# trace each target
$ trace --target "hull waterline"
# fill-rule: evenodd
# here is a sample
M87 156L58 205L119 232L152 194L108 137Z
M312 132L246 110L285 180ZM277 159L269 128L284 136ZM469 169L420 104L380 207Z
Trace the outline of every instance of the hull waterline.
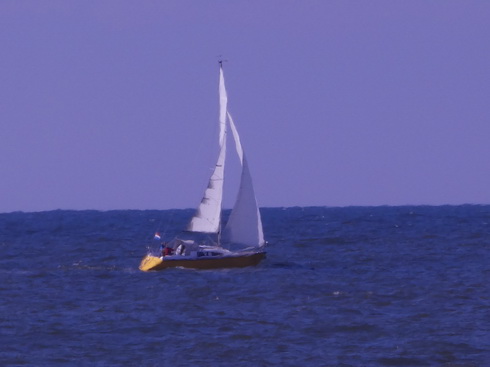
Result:
M266 252L259 252L257 253L247 254L232 256L224 256L193 258L162 258L150 255L143 258L140 264L139 269L143 271L154 271L177 267L197 269L215 269L236 268L240 268L258 265L261 260L265 258Z

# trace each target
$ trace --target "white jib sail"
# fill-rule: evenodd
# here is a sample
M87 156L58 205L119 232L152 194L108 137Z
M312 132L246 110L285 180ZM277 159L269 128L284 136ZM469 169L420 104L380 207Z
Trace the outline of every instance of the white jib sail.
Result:
M265 243L263 233L263 229L259 210L247 161L242 148L239 135L232 118L228 112L228 118L235 142L236 150L242 165L241 181L237 198L224 231L224 236L226 240L235 243L251 246L263 246Z
M219 156L215 167L209 181L208 186L194 216L188 225L187 230L194 232L215 233L219 232L220 228L223 190L225 161L226 153L226 124L227 102L227 95L224 82L224 77L222 69L220 69L219 93L220 109L219 121L220 125L219 141L220 149Z

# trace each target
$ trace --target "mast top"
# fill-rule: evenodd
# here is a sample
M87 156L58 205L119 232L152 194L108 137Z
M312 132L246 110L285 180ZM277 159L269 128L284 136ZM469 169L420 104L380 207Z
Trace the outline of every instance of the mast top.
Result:
M217 56L219 57L218 63L220 64L220 68L223 68L223 62L227 62L228 60L223 59L221 55Z

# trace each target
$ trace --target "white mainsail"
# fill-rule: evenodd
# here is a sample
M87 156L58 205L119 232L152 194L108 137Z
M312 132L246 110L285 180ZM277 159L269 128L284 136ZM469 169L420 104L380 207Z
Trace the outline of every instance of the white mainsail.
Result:
M197 209L195 214L188 225L187 230L192 232L217 233L220 231L220 227L222 203L224 176L225 161L226 155L226 124L227 102L227 95L224 83L224 78L222 69L220 67L219 97L220 105L220 113L219 117L220 127L219 140L220 150L217 162L209 181L208 185L200 204Z
M220 72L219 92L220 100L220 133L219 138L220 152L216 166L211 177L203 198L194 216L189 223L187 230L194 232L216 233L220 231L221 212L223 189L226 148L227 122L229 122L233 135L237 152L242 168L240 185L236 200L223 234L224 238L227 242L251 246L261 247L265 244L260 213L258 206L246 157L243 151L238 132L232 118L227 109L227 95L224 82L224 76L222 66Z

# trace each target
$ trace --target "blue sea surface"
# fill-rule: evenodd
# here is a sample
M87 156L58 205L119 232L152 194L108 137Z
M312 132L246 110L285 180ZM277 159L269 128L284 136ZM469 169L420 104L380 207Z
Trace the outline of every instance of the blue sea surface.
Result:
M138 271L139 262L148 250L159 247L151 238L157 229L169 239L179 233L193 213L189 210L143 211L60 211L0 214L0 366L453 366L490 366L490 206L466 205L461 206L348 207L344 208L306 207L261 209L267 245L267 258L258 267L205 271L177 269L145 273Z

